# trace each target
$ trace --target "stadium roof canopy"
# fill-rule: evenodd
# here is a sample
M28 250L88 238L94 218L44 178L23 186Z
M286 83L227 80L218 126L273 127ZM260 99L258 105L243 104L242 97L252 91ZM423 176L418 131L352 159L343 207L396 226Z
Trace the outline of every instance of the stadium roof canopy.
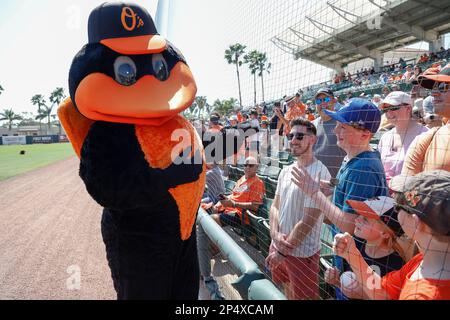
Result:
M293 55L295 59L302 58L336 70L340 70L349 64L367 58L382 59L383 53L421 41L435 43L441 35L450 32L450 0L404 0L384 1L388 4L382 6L370 0L366 3L376 9L371 11L368 15L360 16L327 2L327 4L335 13L334 17L345 20L345 25L339 28L334 28L309 16L305 16L304 22L322 31L322 36L316 38L302 31L303 28L298 25L290 28L271 40L277 47Z

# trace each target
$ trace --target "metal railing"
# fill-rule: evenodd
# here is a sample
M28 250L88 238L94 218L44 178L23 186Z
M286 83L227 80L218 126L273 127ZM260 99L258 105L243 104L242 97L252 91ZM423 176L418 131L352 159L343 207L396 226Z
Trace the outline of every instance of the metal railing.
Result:
M243 299L272 300L278 299L282 300L286 298L270 281L266 279L264 274L259 268L257 264L247 254L204 210L200 208L198 214L197 223L200 224L211 241L220 249L222 253L239 272L242 275L236 279L231 284L239 293Z

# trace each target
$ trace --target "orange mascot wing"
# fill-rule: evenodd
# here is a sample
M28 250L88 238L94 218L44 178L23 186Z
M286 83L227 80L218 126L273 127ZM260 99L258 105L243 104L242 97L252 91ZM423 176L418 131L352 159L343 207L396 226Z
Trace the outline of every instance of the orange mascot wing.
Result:
M65 131L73 147L76 154L80 158L81 149L84 141L88 133L90 128L94 121L87 118L77 111L70 98L63 101L58 109L58 116Z

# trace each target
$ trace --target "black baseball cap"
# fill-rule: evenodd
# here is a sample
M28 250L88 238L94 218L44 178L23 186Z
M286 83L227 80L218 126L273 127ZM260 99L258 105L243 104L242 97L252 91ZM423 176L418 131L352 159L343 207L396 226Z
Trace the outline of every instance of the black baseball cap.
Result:
M141 6L135 4L120 2L106 2L94 9L89 16L88 26L89 44L100 43L106 46L116 52L123 54L132 54L130 55L157 53L164 51L166 47L167 43L165 39L159 35L152 18L146 9Z
M407 212L415 214L436 233L446 236L450 236L450 172L443 170L434 170L420 173L414 176L410 176L400 175L392 178L389 185L390 189L398 193L396 198L398 205Z

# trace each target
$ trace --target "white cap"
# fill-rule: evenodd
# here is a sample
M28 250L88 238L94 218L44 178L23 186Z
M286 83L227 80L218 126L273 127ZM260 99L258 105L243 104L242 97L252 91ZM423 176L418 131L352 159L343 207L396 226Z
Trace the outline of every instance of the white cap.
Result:
M236 115L232 115L230 118L231 121L235 120L233 121L235 121L239 120L238 119Z
M246 158L245 161L246 164L256 164L257 166L258 162L257 159L254 157L250 156Z
M394 91L390 93L389 93L383 101L384 102L380 105L382 109L383 108L385 104L395 106L406 105L404 104L410 105L412 104L412 100L410 95L404 92L400 91Z

